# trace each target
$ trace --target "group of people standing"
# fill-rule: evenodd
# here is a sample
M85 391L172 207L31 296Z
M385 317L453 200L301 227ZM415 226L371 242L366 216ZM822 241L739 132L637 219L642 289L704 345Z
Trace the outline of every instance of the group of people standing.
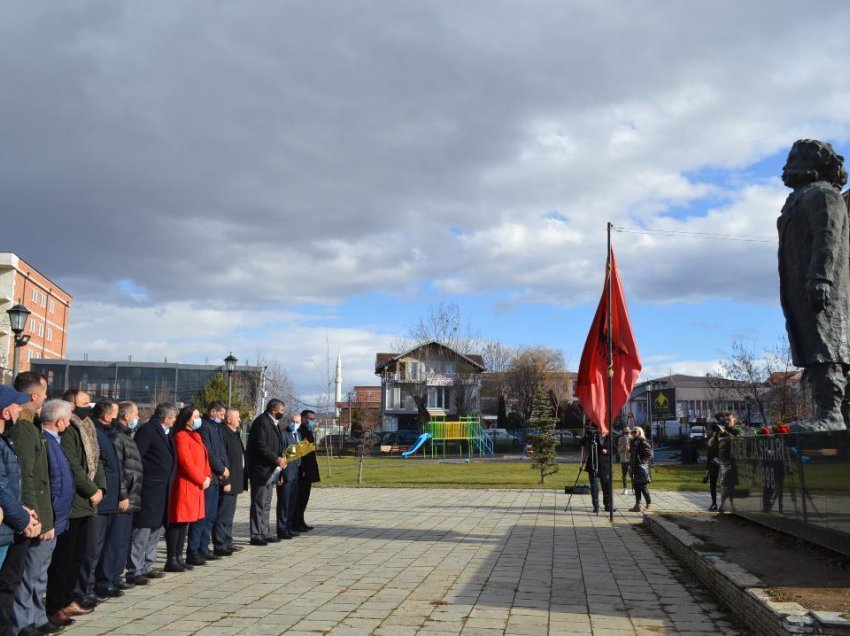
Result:
M80 389L67 391L61 399L47 400L47 383L44 375L27 371L16 376L13 386L0 385L0 636L25 636L57 632L110 598L122 596L126 590L165 576L155 565L158 544L164 535L166 546L165 572L179 573L227 557L242 548L234 543L233 522L237 500L250 478L252 490L251 545L262 545L311 529L303 520L312 482L319 480L315 455L287 464L284 454L288 440L311 439L316 414L309 410L289 418L295 429L253 427L249 434L247 455L242 443L240 413L218 401L208 404L203 415L196 405L158 404L149 420L140 426L138 406L134 402L102 399L93 404L89 395ZM263 482L263 494L256 493L268 463L284 468L278 484L278 535L255 541L254 498L270 501L272 488ZM271 413L275 423L283 417L284 404L273 399L255 424Z
M651 481L651 464L653 457L653 450L642 428L625 426L622 434L617 440L616 451L621 467L623 494L628 494L627 479L631 479L632 487L635 497L635 504L629 511L641 512L641 499L645 501L644 511L652 511L652 501L648 486ZM605 435L594 425L586 428L581 444L581 468L587 472L589 477L591 498L594 513L599 513L599 491L601 486L604 510L609 513L614 511L612 498L613 486L609 480L612 475L612 454L609 449L609 436Z
M707 450L706 454L707 466L704 480L709 483L711 502L708 510L722 513L726 512L726 503L733 505L735 487L738 483L737 468L733 454L731 440L741 434L736 415L731 412L718 414L707 441ZM719 507L717 502L718 482L721 487L721 497Z

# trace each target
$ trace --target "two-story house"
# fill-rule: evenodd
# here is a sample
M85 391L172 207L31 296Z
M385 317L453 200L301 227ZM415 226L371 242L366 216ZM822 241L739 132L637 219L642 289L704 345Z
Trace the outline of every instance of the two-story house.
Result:
M435 341L431 341L400 354L390 353L378 353L376 357L375 373L381 378L382 393L381 414L383 430L417 430L430 416L445 416L449 418L465 415L475 415L479 414L480 375L485 369L481 355L465 355Z

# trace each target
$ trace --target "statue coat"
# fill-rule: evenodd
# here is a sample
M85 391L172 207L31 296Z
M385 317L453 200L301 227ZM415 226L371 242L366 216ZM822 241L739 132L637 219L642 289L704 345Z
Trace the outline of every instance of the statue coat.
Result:
M781 305L785 316L793 363L800 368L821 363L850 364L850 222L847 208L839 191L826 181L817 181L800 187L789 195L778 220L779 247L778 251ZM830 304L820 312L813 311L807 298L807 284L811 282L827 282L831 284Z

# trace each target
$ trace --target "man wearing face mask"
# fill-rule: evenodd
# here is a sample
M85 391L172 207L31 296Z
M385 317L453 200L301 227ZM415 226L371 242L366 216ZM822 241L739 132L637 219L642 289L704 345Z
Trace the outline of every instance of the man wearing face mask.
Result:
M86 614L92 611L96 601L74 598L74 589L86 552L90 525L106 488L105 474L96 453L92 460L90 455L92 439L83 434L90 426L95 436L93 440L97 453L96 436L90 419L81 420L73 411L70 416L70 424L62 434L60 444L74 476L75 491L72 503L68 529L58 537L57 542L48 571L48 579L46 608L48 615L58 622L56 616L60 611L65 618ZM79 413L78 399L88 404L90 400L87 394L79 390L67 391L63 399Z
M304 517L311 493L312 483L320 482L320 476L316 452L314 451L302 457L298 481L298 502L296 511L294 529L298 532L304 532L312 530L312 526L307 525ZM306 409L301 412L301 425L297 431L302 439L315 444L314 431L316 427L316 415L314 411Z
M41 525L34 511L23 505L21 501L21 470L12 443L6 438L5 431L7 426L12 427L20 412L20 406L31 401L31 395L17 391L10 386L0 385L0 504L4 512L4 519L0 527L0 544L8 546L5 558L0 569L0 636L7 636L15 634L13 622L15 593L19 586L23 573L30 541L42 533Z
M289 540L300 534L295 530L295 519L298 500L298 482L301 459L297 459L288 463L282 474L277 486L277 539ZM301 423L301 416L297 413L291 415L286 426L280 428L280 433L284 450L288 447L301 441L298 429Z
M139 450L132 436L138 425L138 406L129 400L118 403L118 413L114 423L117 434L112 438L121 468L118 510L101 559L104 563L103 574L104 580L97 581L97 586L101 588L115 587L125 589L135 586L134 576L127 580L122 580L122 576L129 554L132 537L134 514L141 509L141 497L143 481L143 467Z
M238 410L234 408L227 408L225 415L225 420L220 427L220 431L226 451L230 473L228 477L221 482L218 512L212 535L215 554L219 556L228 556L239 549L233 542L233 522L237 501L237 496L244 490L245 480L245 464L244 449L240 432L240 415Z
M285 448L276 424L283 418L285 411L285 404L280 399L273 399L268 402L265 412L257 417L252 423L249 434L246 453L249 473L251 494L250 521L250 545L264 546L271 542L278 542L277 536L271 534L270 519L272 488L265 485L277 466L285 469L287 462L283 456Z
M114 440L118 434L113 423L117 415L118 405L111 400L103 399L96 403L92 411L92 418L95 424L100 452L100 459L106 478L107 485L103 499L98 507L88 539L85 558L81 570L76 590L78 598L90 599L94 597L96 601L102 602L110 598L122 596L123 592L110 582L106 572L112 565L109 561L110 551L104 551L105 544L114 542L112 531L118 512L122 468L115 447Z

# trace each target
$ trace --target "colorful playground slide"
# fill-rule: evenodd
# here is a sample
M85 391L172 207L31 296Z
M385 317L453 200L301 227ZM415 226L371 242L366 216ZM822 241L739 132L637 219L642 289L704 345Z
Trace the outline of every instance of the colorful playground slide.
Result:
M425 433L420 435L416 442L408 451L401 453L402 457L406 459L411 455L415 454L422 446L426 442L430 440L432 436L430 433Z

